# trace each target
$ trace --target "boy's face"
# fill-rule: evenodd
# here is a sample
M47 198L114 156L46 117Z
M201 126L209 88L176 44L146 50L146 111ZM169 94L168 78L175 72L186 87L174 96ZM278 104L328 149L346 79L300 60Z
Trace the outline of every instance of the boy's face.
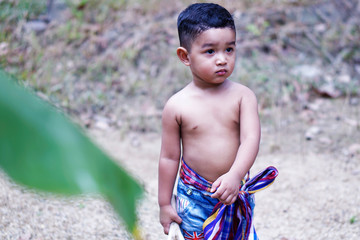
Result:
M188 56L188 65L189 65L193 75L194 81L198 83L216 85L223 83L233 72L235 63L236 55L235 51L236 43L236 36L235 31L229 28L211 28L201 33L194 41L191 47L191 51Z

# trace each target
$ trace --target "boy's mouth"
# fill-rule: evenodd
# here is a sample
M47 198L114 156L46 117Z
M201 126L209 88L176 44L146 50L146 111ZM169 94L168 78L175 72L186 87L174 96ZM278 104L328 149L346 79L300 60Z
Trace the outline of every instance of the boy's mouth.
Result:
M228 72L224 69L220 69L222 70L217 71L216 74L221 76L226 74Z

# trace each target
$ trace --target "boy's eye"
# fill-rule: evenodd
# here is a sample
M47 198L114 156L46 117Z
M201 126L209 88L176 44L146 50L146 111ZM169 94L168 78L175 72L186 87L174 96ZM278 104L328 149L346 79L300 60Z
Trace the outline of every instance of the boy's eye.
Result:
M213 54L215 51L212 49L210 49L205 52L208 54Z
M229 53L233 51L235 49L231 48L227 48L226 51L227 52Z

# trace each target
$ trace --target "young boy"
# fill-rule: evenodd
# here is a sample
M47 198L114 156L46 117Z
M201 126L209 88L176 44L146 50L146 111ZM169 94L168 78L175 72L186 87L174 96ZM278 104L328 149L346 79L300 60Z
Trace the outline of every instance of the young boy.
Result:
M190 68L193 78L189 84L169 99L164 108L162 118L162 143L159 164L159 193L158 198L160 209L160 221L164 229L165 234L168 234L170 223L175 222L179 223L183 233L189 239L202 239L204 222L210 215L215 205L219 202L229 206L234 203L238 196L242 181L253 164L258 152L260 137L260 127L257 102L255 95L250 89L240 84L228 80L234 69L236 54L236 35L234 21L230 13L224 8L216 4L202 3L190 5L178 16L178 30L180 41L180 46L177 50L177 54L181 62ZM177 188L177 210L171 206L171 199L180 161L181 161L180 177Z

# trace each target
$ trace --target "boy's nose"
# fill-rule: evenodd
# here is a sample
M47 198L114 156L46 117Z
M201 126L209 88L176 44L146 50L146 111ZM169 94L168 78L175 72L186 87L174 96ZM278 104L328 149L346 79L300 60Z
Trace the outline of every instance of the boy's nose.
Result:
M216 64L218 65L222 65L226 64L227 61L225 56L223 54L219 54L216 60Z

